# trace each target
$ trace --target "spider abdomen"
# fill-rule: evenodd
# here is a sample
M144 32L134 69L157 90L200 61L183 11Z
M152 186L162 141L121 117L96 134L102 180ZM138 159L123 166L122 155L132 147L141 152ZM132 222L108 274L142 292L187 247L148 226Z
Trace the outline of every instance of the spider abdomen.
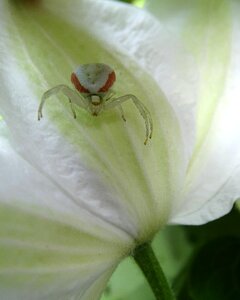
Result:
M95 63L97 64L85 64L78 66L76 70L71 75L71 80L77 90L81 93L88 93L92 94L105 93L110 89L116 80L116 76L114 70L106 64Z

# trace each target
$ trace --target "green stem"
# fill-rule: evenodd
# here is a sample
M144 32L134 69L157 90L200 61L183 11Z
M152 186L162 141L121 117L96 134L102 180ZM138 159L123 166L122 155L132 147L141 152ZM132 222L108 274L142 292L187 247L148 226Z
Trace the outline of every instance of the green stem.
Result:
M149 243L145 243L137 247L134 252L133 256L135 261L138 265L144 274L157 300L172 300L176 299L170 286L157 259Z

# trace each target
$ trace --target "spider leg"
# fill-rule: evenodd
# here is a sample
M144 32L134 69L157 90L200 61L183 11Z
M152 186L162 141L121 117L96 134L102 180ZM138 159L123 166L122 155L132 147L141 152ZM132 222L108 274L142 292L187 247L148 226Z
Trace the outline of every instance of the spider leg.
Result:
M105 96L104 98L104 102L106 102L110 100L113 100L113 98L112 98L116 93L112 91L109 91ZM121 105L120 106L119 104L118 109L124 122L126 122L126 118L125 118L123 109ZM105 104L104 109L106 106Z
M42 97L41 100L38 110L38 120L39 120L43 117L42 110L46 100L50 97L57 94L57 93L62 92L69 100L71 108L74 118L76 118L76 113L73 107L73 103L85 109L86 109L86 105L83 98L73 90L67 86L63 84L59 85L58 85L45 92Z
M130 100L132 100L139 112L143 118L145 122L146 132L146 137L144 142L145 146L148 140L148 139L152 137L153 125L153 124L150 112L148 110L142 102L135 96L131 94L129 94L117 98L113 98L112 101L106 104L105 109L110 109L120 105L124 102Z
M118 108L119 112L120 110L121 116L124 122L126 122L126 118L125 118L123 109L121 105L119 104Z
M76 120L76 112L75 112L73 104L71 99L69 97L70 106L74 117Z
M110 100L111 100L111 99L116 93L114 91L110 90L104 95L104 101L106 102Z

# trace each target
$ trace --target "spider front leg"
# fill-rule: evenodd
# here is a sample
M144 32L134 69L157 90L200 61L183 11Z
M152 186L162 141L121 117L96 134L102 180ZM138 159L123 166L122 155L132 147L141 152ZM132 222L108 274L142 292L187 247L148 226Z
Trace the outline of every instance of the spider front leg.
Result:
M104 98L105 102L113 100L113 98L112 98L116 93L110 90L105 96ZM119 103L118 109L124 122L126 122L126 118L125 118L123 109L121 105ZM106 105L105 106L106 108Z
M121 114L121 116L124 122L126 122L126 118L125 118L123 109L121 105L119 104L118 108Z
M67 86L62 84L60 85L58 85L45 92L42 97L41 100L38 110L38 120L39 120L43 117L42 110L45 102L48 98L61 92L67 97L68 97L70 103L72 114L73 112L73 117L76 118L76 113L73 106L73 103L85 109L86 109L86 105L83 98L73 90Z
M74 119L76 119L76 112L75 112L73 104L71 99L69 98L70 105L73 115Z
M105 109L109 109L113 108L117 106L121 106L122 103L129 100L132 100L139 112L143 118L145 122L146 132L146 137L144 143L146 146L148 139L152 137L153 125L153 124L150 112L148 110L140 100L135 96L131 94L130 94L119 97L111 99L111 102L107 103L106 102Z

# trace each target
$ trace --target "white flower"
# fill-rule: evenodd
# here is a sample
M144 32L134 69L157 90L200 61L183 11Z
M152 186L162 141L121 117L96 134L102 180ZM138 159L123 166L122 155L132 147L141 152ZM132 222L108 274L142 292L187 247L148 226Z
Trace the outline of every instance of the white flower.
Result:
M145 12L129 6L109 1L83 0L50 0L44 2L44 10L19 9L2 0L0 7L0 86L0 167L0 292L2 300L67 299L98 299L108 279L120 260L131 252L137 244L150 240L161 227L168 223L201 224L219 217L228 212L240 193L239 176L240 151L239 80L240 61L239 56L239 20L235 15L239 8L239 3L227 1L216 2L212 7L201 5L190 10L185 14L177 10L161 23ZM55 85L62 83L70 85L70 74L79 63L103 62L112 66L117 74L116 91L119 95L131 93L139 97L151 112L154 123L153 139L144 147L144 123L131 103L124 106L127 123L123 122L117 112L111 111L96 118L77 108L77 120L73 119L66 99L62 97L50 99L44 108L44 120L37 122L37 110L42 93ZM205 21L206 11L210 17Z

